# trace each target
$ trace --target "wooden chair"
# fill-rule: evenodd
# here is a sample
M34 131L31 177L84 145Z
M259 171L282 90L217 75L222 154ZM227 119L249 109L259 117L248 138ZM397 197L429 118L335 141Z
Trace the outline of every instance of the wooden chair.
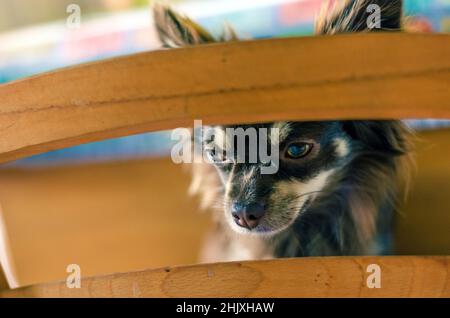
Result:
M1 291L0 296L51 297L143 297L162 296L291 297L312 296L377 297L400 296L450 297L450 239L448 234L450 202L449 183L450 129L419 134L418 171L413 192L403 211L407 221L400 216L397 234L400 244L397 254L439 254L443 256L333 257L306 258L164 267L154 259L193 264L204 231L208 226L207 217L195 214L197 202L184 196L190 177L166 158L95 166L50 169L43 171L8 169L0 172L0 195L15 263L5 258L1 264L18 269L18 277L8 277L8 282L17 279L21 288ZM137 54L65 69L0 86L0 162L6 162L48 151L115 137L192 125L194 119L201 119L205 125L288 120L424 118L450 118L450 37L445 35L389 34L353 34L347 35L265 40L210 45ZM141 237L119 243L118 249L131 254L130 259L104 258L88 249L92 238L119 241L117 233L129 238L132 234L149 232L138 217L134 223L126 223L127 219L136 217L139 209L147 210L157 229L146 264L163 268L129 272L143 265L137 261L140 251L133 243L140 244ZM44 283L49 279L63 280L66 274L60 264L69 264L71 260L63 247L73 248L67 233L74 234L89 253L82 260L90 260L90 269L80 289L68 289L64 282ZM109 216L74 225L80 212L74 206L95 210L112 209ZM378 264L382 270L382 288L369 289L366 284L368 264ZM127 187L142 197L146 196L142 189L149 187L152 197L140 200L123 194ZM181 235L175 245L164 240L170 229L179 229ZM54 243L55 239L63 242L53 254L41 246ZM138 180L121 187L111 186L131 175ZM47 271L33 277L25 275L45 263ZM38 250L23 252L33 240L43 242ZM44 192L36 191L43 179L50 187ZM34 196L31 205L22 200L24 194ZM0 287L5 288L5 278L0 273ZM104 275L118 269L124 273ZM13 236L20 231L22 240ZM52 232L45 225L53 223ZM52 205L63 210L52 211Z

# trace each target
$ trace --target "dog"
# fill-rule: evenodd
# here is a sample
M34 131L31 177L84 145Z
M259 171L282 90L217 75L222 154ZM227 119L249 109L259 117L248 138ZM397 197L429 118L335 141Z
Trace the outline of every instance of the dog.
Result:
M211 163L193 164L193 179L190 191L202 195L202 206L213 210L214 227L208 236L202 258L203 262L312 256L383 255L392 253L392 231L394 216L407 191L410 169L412 164L413 134L400 120L338 120L333 121L299 122L280 122L246 125L213 126L215 139L202 141L205 149L221 149L225 151L213 155L221 157ZM402 0L344 0L325 5L316 21L316 34L321 35L356 32L401 32L402 18ZM240 161L234 156L222 158L235 143L235 139L226 141L227 128L240 129L276 129L278 133L279 167L275 174L261 174L262 162L252 163ZM165 47L179 47L225 41L238 41L236 33L230 28L219 38L215 38L203 28L190 19L175 12L166 6L154 6L154 20L158 34ZM379 6L381 19L377 28L369 28L367 21L371 12L366 8L374 4Z

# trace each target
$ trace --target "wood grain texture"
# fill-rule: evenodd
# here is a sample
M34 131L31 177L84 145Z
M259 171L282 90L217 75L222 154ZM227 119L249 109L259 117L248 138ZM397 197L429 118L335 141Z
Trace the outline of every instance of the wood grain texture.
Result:
M68 289L64 282L43 284L0 293L4 297L240 297L402 297L450 297L450 257L408 257L331 257L287 259L209 264L169 268L109 275L82 279L81 289ZM381 288L367 288L367 268L368 264L378 264L381 269Z
M0 131L3 139L0 145L0 163L38 153L88 142L143 132L192 125L193 119L201 119L208 124L282 120L407 118L414 117L450 118L450 35L388 34L377 33L265 40L229 43L143 53L61 70L0 86Z

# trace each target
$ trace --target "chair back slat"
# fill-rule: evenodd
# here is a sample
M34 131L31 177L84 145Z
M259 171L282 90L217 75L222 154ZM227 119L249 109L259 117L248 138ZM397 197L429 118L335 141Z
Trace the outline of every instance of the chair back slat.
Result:
M99 140L144 132L192 125L194 119L202 119L204 124L286 120L368 119L403 118L450 118L450 35L427 35L392 33L375 33L234 42L144 53L83 65L29 78L0 86L0 163L47 151Z

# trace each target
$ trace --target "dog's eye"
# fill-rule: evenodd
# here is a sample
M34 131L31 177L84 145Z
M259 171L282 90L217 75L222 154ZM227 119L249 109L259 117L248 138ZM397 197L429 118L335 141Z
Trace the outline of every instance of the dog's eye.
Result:
M218 153L217 155L214 148L210 148L212 149L206 149L205 151L208 159L211 163L215 163L217 161Z
M222 151L216 152L214 148L210 148L212 149L207 149L205 150L207 155L207 157L210 163L219 164L224 164L228 163L228 161L225 155Z
M287 148L286 153L287 158L296 159L302 158L309 154L312 149L312 144L306 143L294 143L296 144L292 144Z

